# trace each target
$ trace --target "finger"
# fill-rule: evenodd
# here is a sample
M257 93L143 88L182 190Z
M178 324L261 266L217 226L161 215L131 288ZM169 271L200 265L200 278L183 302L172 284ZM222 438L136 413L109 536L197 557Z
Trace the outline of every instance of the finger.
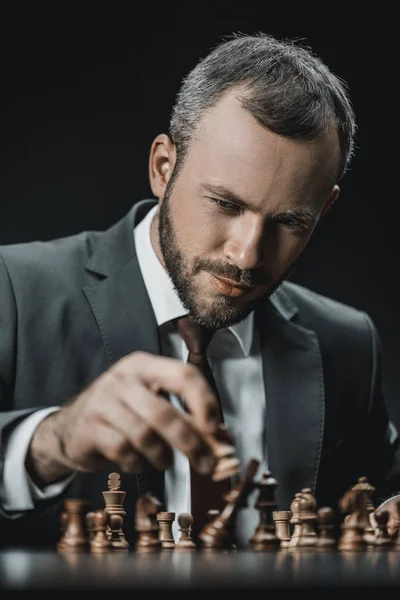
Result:
M174 447L186 455L196 470L201 473L208 474L212 472L216 463L216 459L206 437L196 426L191 416L176 408L164 397L156 394L146 388L134 389L126 384L124 391L120 390L121 397L128 408L143 420L143 422L170 446ZM150 450L150 445L154 440L148 433L148 429L144 431L145 439L141 440L140 452L146 452L152 461L159 460L163 452L160 447ZM135 431L135 436L129 438L132 444L138 445L138 439Z
M136 473L143 469L143 461L138 451L129 443L124 435L114 427L106 423L99 422L96 426L96 440L94 446L101 455L106 459L119 465L123 471L131 473Z
M125 447L121 442L121 448L115 448L123 455L126 451L126 461L129 461L130 453L136 457L142 456L151 464L159 470L164 470L171 466L173 461L173 455L171 446L136 412L121 399L114 399L112 410L103 414L103 418L107 426L114 429L120 434L121 438L125 443ZM114 461L119 462L122 460L116 456Z
M138 352L128 356L125 364L121 364L122 369L129 368L125 374L132 377L132 370L139 377L146 387L157 393L163 390L183 397L189 411L193 416L199 428L212 433L216 433L220 420L220 412L217 398L210 387L206 379L194 365L185 364L178 360L166 357L153 356L142 352Z

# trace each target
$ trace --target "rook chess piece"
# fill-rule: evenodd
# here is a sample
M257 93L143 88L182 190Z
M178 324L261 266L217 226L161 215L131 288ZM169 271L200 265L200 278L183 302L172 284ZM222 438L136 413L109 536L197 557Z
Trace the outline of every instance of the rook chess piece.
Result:
M280 548L283 549L287 548L291 539L290 530L290 520L292 515L290 510L273 511L273 519L275 523L275 531L277 536L280 540Z
M162 549L167 550L175 550L175 540L174 540L172 527L175 517L175 512L170 512L162 511L157 514L157 520L159 524L159 538L161 542Z

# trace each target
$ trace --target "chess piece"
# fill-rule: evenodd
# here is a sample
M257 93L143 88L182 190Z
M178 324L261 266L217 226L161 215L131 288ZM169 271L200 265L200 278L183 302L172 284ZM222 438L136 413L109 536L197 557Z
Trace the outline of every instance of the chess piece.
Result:
M65 514L61 514L62 525L65 529L57 545L57 550L61 552L85 552L89 548L87 535L84 522L84 516L87 506L87 502L81 499L70 498L65 500L64 504Z
M337 542L336 537L334 534L334 522L335 512L333 508L329 507L322 507L317 510L317 519L319 534L317 541L316 546L318 550L332 550L336 549Z
M342 513L346 515L341 525L341 533L338 542L337 548L341 551L366 551L367 543L364 538L365 514L368 514L367 503L367 499L365 491L356 486L352 486L342 497L339 502L339 507Z
M278 511L273 511L272 515L275 525L275 531L277 536L280 540L280 548L283 549L287 548L291 539L290 530L290 520L292 515L290 510L276 510Z
M121 536L122 523L123 519L120 514L110 513L112 514L107 513L108 515L107 537L110 543L112 550L129 552L129 546L125 539L123 535Z
M121 526L118 534L121 542L118 544L118 548L122 548L124 545L128 550L129 546L129 542L126 539L122 528L123 526L123 519L126 515L123 505L126 495L125 491L120 490L121 481L120 480L120 474L114 472L109 474L108 483L108 491L103 491L102 493L105 503L105 510L109 515L116 514L121 516L121 520L118 520ZM117 535L115 531L113 536L114 548ZM107 534L110 539L111 537L111 532L108 527ZM117 520L113 520L114 526Z
M298 513L298 517L301 524L301 528L297 544L297 549L311 549L315 547L318 539L317 528L317 502L314 496L313 496L311 488L303 488L299 498Z
M301 492L297 492L292 502L290 507L291 517L289 522L293 529L292 535L290 540L287 546L288 550L297 547L298 541L301 534L302 524L299 518L299 504L301 496Z
M63 547L65 533L68 522L68 515L66 511L62 511L59 516L60 526L60 538L57 545L59 550Z
M94 511L90 511L86 513L85 518L85 523L86 531L88 536L88 540L89 542L93 539L95 531Z
M175 518L175 512L168 512L162 511L157 514L157 520L159 524L159 538L161 542L162 549L167 550L171 550L175 549L175 541L173 535L172 525Z
M363 537L367 548L374 547L376 538L374 528L371 522L371 513L374 512L374 506L372 500L372 495L375 489L373 485L369 483L366 477L364 476L358 478L357 484L351 489L357 490L362 495L363 499L361 506L363 507L359 516L358 523L363 532Z
M392 549L396 551L400 551L400 528L399 530L398 528L393 537L393 544ZM400 522L400 501L396 503L397 514L399 522Z
M273 515L277 508L277 503L275 499L275 493L277 485L277 481L272 477L271 473L268 471L263 473L260 481L256 482L255 486L259 491L259 495L255 507L259 512L259 522L254 533L249 541L249 548L255 551L273 551L279 549L280 545L280 539L275 532L275 525Z
M180 527L180 536L176 544L176 549L181 550L191 550L196 549L196 545L192 539L191 534L191 528L193 521L193 516L189 513L181 513L178 517L178 523Z
M109 539L107 535L107 529L109 518L109 514L104 510L96 510L93 515L94 529L94 533L93 537L90 542L90 552L95 553L103 553L107 552L111 550L111 544Z
M140 495L136 505L135 525L138 536L136 543L136 552L153 552L161 550L162 546L159 537L159 525L157 519L157 513L161 511L162 507L162 503L148 490Z
M389 517L389 513L383 509L375 511L375 518L377 525L375 532L375 537L374 541L372 545L373 549L380 550L388 550L393 548L394 541L389 534L387 529L387 525Z
M226 504L220 513L203 527L198 535L200 549L227 549L231 550L234 543L234 528L237 512L245 503L248 495L253 488L253 481L259 466L259 461L255 459L251 459L244 475L225 497Z

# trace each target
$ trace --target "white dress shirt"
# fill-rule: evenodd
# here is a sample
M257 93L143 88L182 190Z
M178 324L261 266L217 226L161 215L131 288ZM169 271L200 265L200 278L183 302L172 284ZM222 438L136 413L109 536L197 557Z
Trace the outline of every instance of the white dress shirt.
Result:
M236 454L244 471L251 459L256 457L260 462L259 475L267 468L265 429L265 396L258 336L254 330L254 320L252 312L245 320L229 328L218 330L209 346L208 355L219 393L225 422L235 438ZM155 206L134 229L137 256L146 288L154 311L160 335L161 354L187 362L188 353L186 346L173 325L172 320L187 313L177 295L169 276L157 258L150 240L150 225L159 206ZM27 473L24 465L27 450L37 424L50 412L59 408L54 407L36 412L26 419L13 430L6 443L3 485L0 489L0 501L5 510L19 514L34 507L35 499L52 497L59 493L70 479L41 489L34 485ZM188 460L181 452L174 450L174 460L172 468L166 471L165 482L166 499L165 510L176 512L176 517L183 512L190 512L190 469ZM245 548L258 523L259 513L254 507L255 491L248 500L248 507L241 508L237 517L238 544ZM171 403L183 410L181 399L171 394ZM176 540L179 534L176 518L172 528Z

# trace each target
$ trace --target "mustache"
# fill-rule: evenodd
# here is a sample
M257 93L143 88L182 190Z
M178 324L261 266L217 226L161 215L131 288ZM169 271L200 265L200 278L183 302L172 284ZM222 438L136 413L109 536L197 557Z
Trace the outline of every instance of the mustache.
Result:
M250 270L242 270L231 264L223 264L207 259L202 259L198 258L195 262L195 274L201 270L204 270L215 276L227 279L243 287L250 287L270 285L273 279L264 271L258 269Z

